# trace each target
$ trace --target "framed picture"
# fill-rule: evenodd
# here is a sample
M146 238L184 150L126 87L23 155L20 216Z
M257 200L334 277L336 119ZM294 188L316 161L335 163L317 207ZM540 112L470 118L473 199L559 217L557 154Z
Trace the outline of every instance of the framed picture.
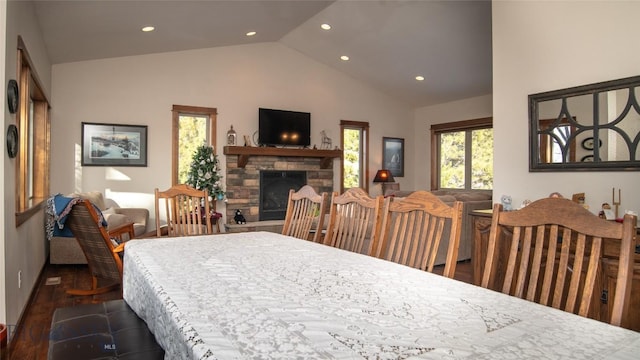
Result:
M395 177L404 177L404 139L398 138L383 137L383 168L391 171L392 175Z
M82 122L82 166L147 166L147 126L114 124L86 123Z

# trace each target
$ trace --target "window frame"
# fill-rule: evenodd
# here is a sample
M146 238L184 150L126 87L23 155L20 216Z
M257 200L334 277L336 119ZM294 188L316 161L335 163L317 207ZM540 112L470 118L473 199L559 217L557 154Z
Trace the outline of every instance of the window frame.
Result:
M360 156L361 160L360 165L360 187L369 193L369 122L345 120L340 120L340 145L344 152L345 147L344 144L344 129L353 129L358 130L362 133L361 142L361 147ZM340 193L345 192L344 183L344 153L341 159L340 174Z
M484 129L493 128L493 117L481 118L437 124L433 124L430 129L431 135L431 175L430 184L431 190L440 190L440 161L441 157L440 150L440 137L443 133L478 130ZM471 174L466 168L467 165L465 163L465 190L473 190L466 187L471 185L470 178ZM465 158L471 159L471 148L465 145ZM470 143L469 135L467 132L465 143Z
M569 137L570 141L569 148L569 162L576 162L576 141L574 135L576 132L576 127L574 124L577 118L573 117L573 123L564 118L556 125L555 123L558 119L542 119L539 121L540 125L540 130L545 130L553 126L557 129L567 127L569 128ZM549 141L550 137L543 134L539 134L540 150L539 161L542 163L553 163L551 160L553 149L553 141Z
M19 134L18 154L16 158L16 209L15 214L16 228L41 210L46 199L49 195L50 177L50 104L43 90L42 82L41 82L22 37L18 35L17 48L17 74L19 89L19 105L15 115Z
M216 145L217 123L217 108L213 108L181 105L172 105L172 153L171 180L172 186L177 185L178 181L179 133L179 123L180 115L186 115L205 116L209 118L209 135L208 144L214 147L214 153L218 154Z

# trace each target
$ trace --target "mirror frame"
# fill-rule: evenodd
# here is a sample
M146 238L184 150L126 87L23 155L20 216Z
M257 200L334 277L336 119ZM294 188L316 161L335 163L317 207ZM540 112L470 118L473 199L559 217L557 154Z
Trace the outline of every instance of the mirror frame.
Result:
M640 138L640 134L627 134L633 142L634 147L630 152L630 160L622 161L565 162L561 163L541 163L540 158L540 150L539 107L541 102L560 99L565 102L567 98L584 95L592 95L594 99L594 104L592 112L594 120L598 118L598 100L599 94L614 90L627 89L631 92L636 88L640 87L640 76L626 78L557 90L528 95L529 109L529 172L555 171L640 171L640 159L636 159ZM639 100L637 94L632 99L632 107L640 114ZM591 128L580 132L592 132L594 138L598 139L598 132L592 124Z

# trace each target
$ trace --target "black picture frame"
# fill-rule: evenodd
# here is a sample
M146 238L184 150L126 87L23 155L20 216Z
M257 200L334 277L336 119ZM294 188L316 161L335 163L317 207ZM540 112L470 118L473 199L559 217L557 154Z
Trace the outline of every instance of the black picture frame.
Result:
M382 164L384 169L390 170L394 177L404 177L404 139L402 138L383 137L382 151L383 149Z
M147 166L147 126L118 124L94 123L82 122L82 158L81 162L82 166L136 166L143 167Z

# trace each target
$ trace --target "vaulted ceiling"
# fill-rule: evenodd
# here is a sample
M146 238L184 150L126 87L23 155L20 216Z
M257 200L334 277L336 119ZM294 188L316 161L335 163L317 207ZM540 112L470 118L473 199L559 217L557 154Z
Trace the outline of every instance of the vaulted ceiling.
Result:
M55 64L96 59L265 42L278 42L416 107L436 104L491 93L491 2L487 0L464 1L448 0L348 0L226 1L154 0L132 1L101 0L65 1L34 1L36 14L50 59ZM143 33L140 28L149 25L155 26L155 32ZM331 25L331 30L323 30L320 26L325 23ZM246 36L248 31L256 31L256 36ZM349 56L349 61L340 60L341 55ZM424 81L416 81L415 76L424 76Z

